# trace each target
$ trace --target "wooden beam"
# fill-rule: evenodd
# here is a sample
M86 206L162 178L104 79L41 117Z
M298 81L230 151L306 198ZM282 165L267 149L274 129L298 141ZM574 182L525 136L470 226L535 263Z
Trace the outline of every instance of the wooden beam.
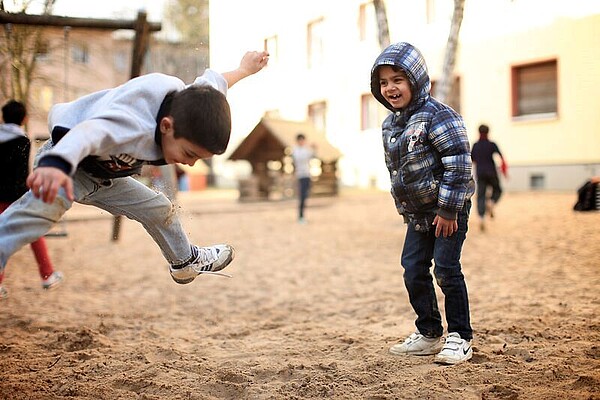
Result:
M127 29L136 30L138 20L123 20L101 19L78 18L50 15L34 15L22 13L9 13L0 11L0 24L38 25L41 26L55 26L60 27L69 26L75 28L82 28L106 30L110 30ZM154 32L159 31L163 28L160 22L152 22L148 23L148 32Z

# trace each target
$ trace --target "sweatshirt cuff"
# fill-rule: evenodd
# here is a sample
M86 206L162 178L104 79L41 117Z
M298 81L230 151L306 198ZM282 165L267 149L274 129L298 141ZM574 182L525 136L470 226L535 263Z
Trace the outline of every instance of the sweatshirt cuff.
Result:
M51 167L58 168L66 174L71 175L72 166L65 160L61 157L52 155L48 155L41 158L38 163L36 167Z
M457 218L457 212L443 209L440 208L437 212L438 215L443 218L449 220L456 220Z

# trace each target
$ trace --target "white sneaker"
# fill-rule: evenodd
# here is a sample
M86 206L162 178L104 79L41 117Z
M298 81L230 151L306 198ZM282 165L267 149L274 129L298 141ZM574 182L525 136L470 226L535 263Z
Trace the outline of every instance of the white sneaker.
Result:
M54 271L49 277L43 280L42 281L42 288L48 290L53 289L57 287L62 283L64 276L62 272L58 271Z
M197 255L195 259L187 265L180 268L174 268L171 264L169 267L170 273L174 281L180 284L186 284L192 282L199 274L213 274L230 277L232 276L226 274L217 272L223 269L230 264L234 257L234 248L226 244L220 244L209 247L199 247L195 246L195 251L197 251Z
M458 333L455 332L449 333L442 350L439 354L437 354L434 360L437 363L452 365L471 359L473 354L472 345L470 340L462 339Z
M431 355L439 353L445 343L443 337L432 338L428 338L421 334L417 331L406 338L404 342L396 344L389 349L390 353L396 355Z

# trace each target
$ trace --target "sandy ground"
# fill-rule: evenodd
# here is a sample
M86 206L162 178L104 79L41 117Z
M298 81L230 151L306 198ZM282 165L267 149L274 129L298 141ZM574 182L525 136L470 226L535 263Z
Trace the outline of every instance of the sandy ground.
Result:
M433 357L401 357L389 355L387 349L413 331L414 316L407 299L398 259L405 231L387 192L345 192L336 199L311 199L306 226L295 222L295 201L239 204L230 191L180 195L182 219L192 239L200 245L227 242L236 247L236 260L227 270L233 279L206 275L183 287L172 282L161 254L144 230L134 222L124 219L120 241L110 242L112 218L93 209L78 205L66 215L68 237L47 239L54 264L67 275L63 286L51 292L42 291L31 251L25 247L10 260L5 281L11 297L0 303L0 399L526 399L600 399L600 213L573 213L574 193L509 193L502 199L493 222L483 234L473 217L463 254L463 266L470 291L475 352L472 361L451 368L434 364Z

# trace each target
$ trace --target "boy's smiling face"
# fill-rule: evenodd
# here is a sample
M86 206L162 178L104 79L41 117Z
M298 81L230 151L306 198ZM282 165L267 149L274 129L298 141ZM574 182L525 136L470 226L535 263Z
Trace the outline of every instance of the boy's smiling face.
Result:
M398 109L405 108L410 103L412 96L409 79L403 71L395 71L391 66L383 65L378 70L381 95L388 101L393 108Z
M161 145L164 158L167 164L173 164L178 163L192 166L200 159L210 159L214 154L202 147L182 137L176 138L172 118L170 117L165 117L160 121L161 141Z

